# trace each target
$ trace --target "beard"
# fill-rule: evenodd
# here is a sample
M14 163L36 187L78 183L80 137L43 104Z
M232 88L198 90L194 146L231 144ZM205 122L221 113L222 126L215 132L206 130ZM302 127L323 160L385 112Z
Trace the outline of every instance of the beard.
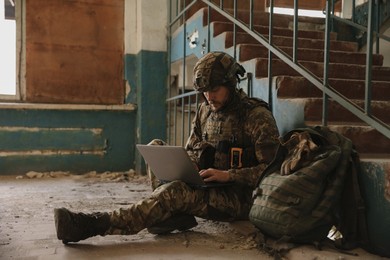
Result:
M224 104L220 102L209 102L209 104L213 111L217 111L221 108L222 108Z

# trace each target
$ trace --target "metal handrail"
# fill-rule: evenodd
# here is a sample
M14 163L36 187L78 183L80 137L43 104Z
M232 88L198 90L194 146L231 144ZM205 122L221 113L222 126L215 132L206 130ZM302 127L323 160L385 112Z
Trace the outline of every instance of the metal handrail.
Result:
M272 33L273 28L272 24L273 14L273 0L269 0L270 6L270 19L268 39L253 30L253 9L250 10L249 25L248 25L237 19L237 7L236 0L234 0L234 11L233 15L224 10L223 1L221 0L219 5L215 4L215 1L199 0L208 6L208 15L210 15L210 10L213 9L234 24L234 28L239 28L251 36L264 46L269 50L269 64L268 68L269 76L269 83L272 83L272 59L274 55L280 59L304 77L323 92L323 116L322 124L327 125L327 103L329 98L333 99L360 119L390 139L390 126L371 114L371 73L372 47L368 46L367 54L366 87L365 108L362 109L350 100L334 89L328 83L328 75L330 28L331 19L342 19L332 14L332 0L327 0L325 41L324 52L324 70L323 81L303 66L296 61L297 49L296 43L293 47L293 60L284 52L272 43ZM297 11L294 12L294 43L297 37ZM373 28L368 27L368 41L372 43ZM272 105L272 91L271 84L269 84L269 101L271 107ZM235 41L236 30L234 30L233 43L233 49L236 50ZM188 8L179 13L184 15ZM209 51L210 38L209 37L207 51ZM173 101L175 97L170 97L168 101ZM376 33L376 36L380 36L384 39L383 35ZM369 19L372 19L372 15L369 13ZM208 18L208 27L210 24L210 18ZM298 4L295 1L295 10ZM189 5L198 1L194 0ZM182 21L185 23L185 16ZM184 97L180 97L184 102ZM176 17L175 20L181 19Z

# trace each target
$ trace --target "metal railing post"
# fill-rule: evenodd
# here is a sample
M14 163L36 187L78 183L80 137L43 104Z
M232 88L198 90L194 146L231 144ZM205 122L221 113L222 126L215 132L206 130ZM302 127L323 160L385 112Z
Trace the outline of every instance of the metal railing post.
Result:
M248 96L251 97L253 96L253 74L249 72L247 74L247 82Z
M168 124L167 135L167 139L168 143L171 142L171 128L170 126L172 118L171 110L171 106L172 106L169 102L167 105L168 110L167 117ZM167 93L169 98L171 95L170 77L171 73L171 57L172 56L168 55L168 72L167 85L168 89ZM169 26L168 30L169 34L168 41L168 50L170 50L172 41L171 40L172 30L172 26ZM169 4L169 21L171 24L172 18L172 1L170 1Z
M186 16L186 12L184 11L182 15L183 19L183 60L182 67L183 65L182 74L182 91L183 95L185 93L186 77L186 53L187 35ZM181 116L181 146L184 142L184 137L185 139L184 133L185 121L185 111L184 113L185 105L185 101L183 96L181 99L181 109L182 107ZM186 8L186 0L184 0L183 3L183 10L187 9Z
M271 50L269 48L268 53L268 102L270 110L273 111L273 103L272 78L273 78L272 73L272 64L273 54ZM273 22L274 4L274 0L270 0L269 21L269 38L268 36L269 45L272 46L273 44Z
M294 24L293 31L293 62L296 63L297 63L297 52L298 34L298 0L294 0L294 16L293 20Z
M211 8L212 7L208 6L207 19L207 24L208 28L207 33L207 53L210 52L210 37L211 37L210 33L210 29L211 13Z
M254 21L253 17L254 13L254 4L253 0L250 0L250 13L249 26L250 30L253 30L253 25Z
M376 38L376 54L379 54L380 42L379 43L380 37L379 39L380 27L380 1L376 0L375 1L375 5L376 15L374 16L376 19L376 30L375 28L376 33L375 36L376 34L375 40Z
M233 23L233 56L235 60L237 56L236 53L236 44L237 38L236 40L237 36L237 28L235 23ZM234 14L234 18L237 19L237 0L233 0L234 12L233 10Z
M330 26L331 12L330 14L331 6L331 0L327 0L326 5L326 15L325 22L326 24L325 29L324 50L324 63L323 80L323 84L324 88L328 88L328 75L329 59L330 37ZM323 93L323 97L322 116L322 125L327 126L328 116L328 103L329 99L328 95L324 92Z
M372 64L373 42L373 1L375 0L369 0L368 13L367 34L367 43L366 62L365 83L365 112L369 117L371 114L371 90L372 68Z

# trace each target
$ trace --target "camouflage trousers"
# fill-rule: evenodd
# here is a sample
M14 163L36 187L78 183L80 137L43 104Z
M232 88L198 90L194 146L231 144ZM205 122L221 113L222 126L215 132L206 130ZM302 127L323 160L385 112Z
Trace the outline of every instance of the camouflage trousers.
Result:
M205 189L194 188L181 181L175 181L163 184L154 189L150 196L126 208L121 208L110 213L110 218L111 226L105 235L126 235L135 234L144 229L164 221L177 214L184 214L191 215L207 219L223 221L229 221L241 219L247 219L251 204L251 191L245 191L242 187L238 187L234 185L225 187ZM152 177L152 187L154 184L152 174L150 171L148 176Z

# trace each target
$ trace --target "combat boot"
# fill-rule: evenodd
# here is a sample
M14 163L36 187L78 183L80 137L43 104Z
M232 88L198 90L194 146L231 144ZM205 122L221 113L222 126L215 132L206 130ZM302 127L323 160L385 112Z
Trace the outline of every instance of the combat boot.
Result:
M180 215L175 215L162 222L156 224L148 228L147 229L149 233L154 234L167 234L176 230L183 231L190 229L198 225L198 224L194 216L190 215L182 214L178 214Z
M91 214L78 213L74 213L65 208L58 208L54 210L54 216L57 235L58 239L61 240L65 245L69 242L77 242L84 239L94 236L99 235L104 235L110 226L110 217L108 213L101 213L99 212Z

